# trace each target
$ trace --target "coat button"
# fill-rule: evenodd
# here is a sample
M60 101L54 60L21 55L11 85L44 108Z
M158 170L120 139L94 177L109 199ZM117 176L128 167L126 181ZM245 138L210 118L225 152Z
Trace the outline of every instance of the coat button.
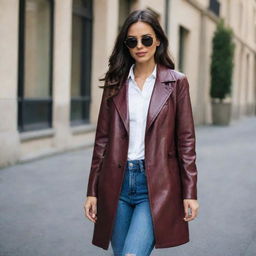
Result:
M121 168L122 167L121 163L118 163L118 168Z

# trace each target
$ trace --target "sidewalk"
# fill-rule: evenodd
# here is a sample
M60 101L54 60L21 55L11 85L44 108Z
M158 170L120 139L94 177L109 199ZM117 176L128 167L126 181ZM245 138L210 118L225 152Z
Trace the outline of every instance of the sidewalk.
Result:
M111 247L106 251L91 244L93 228L93 223L84 217L83 207L92 152L92 148L55 155L50 157L9 167L0 170L0 256L97 256L112 255ZM241 256L256 256L256 216L254 207L256 191L256 118L251 117L242 119L233 123L228 127L202 126L196 127L198 180L198 199L200 206L198 218L190 223L190 242L181 246L165 249L154 249L151 256Z

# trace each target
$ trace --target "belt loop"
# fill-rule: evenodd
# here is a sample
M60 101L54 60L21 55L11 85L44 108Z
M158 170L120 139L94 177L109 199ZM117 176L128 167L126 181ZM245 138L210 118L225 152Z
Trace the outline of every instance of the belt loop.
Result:
M142 158L140 161L140 170L143 171L144 167L144 160Z

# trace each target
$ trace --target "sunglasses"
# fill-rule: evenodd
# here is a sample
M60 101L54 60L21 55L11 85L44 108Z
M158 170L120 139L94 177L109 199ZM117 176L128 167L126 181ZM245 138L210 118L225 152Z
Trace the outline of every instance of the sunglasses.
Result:
M138 40L134 37L128 37L124 42L127 47L130 48L135 48L137 46L138 42ZM141 40L141 42L144 46L148 47L152 45L153 43L153 39L152 37L147 35L148 36L143 36Z

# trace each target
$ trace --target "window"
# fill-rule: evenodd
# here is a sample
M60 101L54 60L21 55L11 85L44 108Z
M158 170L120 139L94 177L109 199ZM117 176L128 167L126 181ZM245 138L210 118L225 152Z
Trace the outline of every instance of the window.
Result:
M92 41L92 0L73 0L72 40L72 59L71 82L71 125L78 125L82 123L89 123L89 117L91 97L91 63Z
M118 31L122 30L121 29L121 25L122 26L125 20L131 11L132 5L134 0L119 0L119 16L118 27Z
M168 37L169 34L169 21L170 5L170 0L165 0L165 32Z
M256 9L254 6L253 11L253 23L252 21L253 27L253 39L255 44L256 42Z
M209 10L213 12L215 15L219 16L220 12L220 4L218 0L210 0L209 5Z
M20 0L19 35L19 47L18 100L18 128L20 132L25 131L43 129L51 127L52 120L52 98L51 94L52 86L52 63L53 11L53 3L49 0Z
M179 62L178 67L181 72L185 72L185 67L186 53L188 37L189 31L185 28L181 26L179 28Z

